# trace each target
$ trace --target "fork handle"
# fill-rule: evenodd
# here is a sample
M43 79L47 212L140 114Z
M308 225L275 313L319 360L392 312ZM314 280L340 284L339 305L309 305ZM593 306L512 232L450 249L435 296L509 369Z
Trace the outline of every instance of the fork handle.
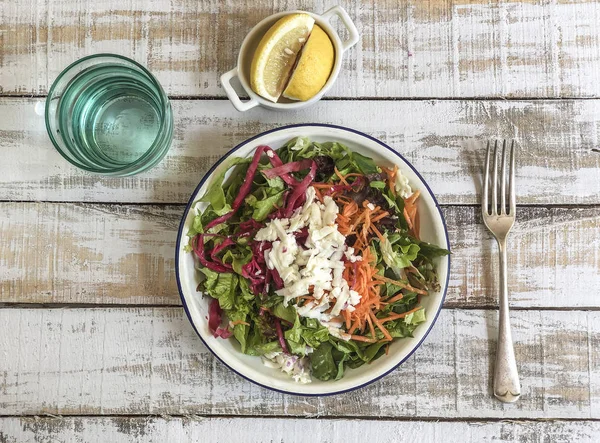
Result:
M496 359L493 388L494 394L500 401L510 403L517 401L521 393L519 377L516 364L510 324L508 294L507 271L507 261L506 238L498 240L500 268L500 288L499 311L499 328Z

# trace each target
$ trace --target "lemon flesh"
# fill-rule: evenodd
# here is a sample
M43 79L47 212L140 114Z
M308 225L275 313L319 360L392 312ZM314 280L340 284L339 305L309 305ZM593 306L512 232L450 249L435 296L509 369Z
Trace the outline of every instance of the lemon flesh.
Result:
M335 51L332 43L328 35L317 25L315 25L300 55L299 60L287 86L283 93L284 97L294 100L306 101L318 94L327 81L333 68L335 56Z
M298 55L313 28L314 20L310 15L299 13L285 16L275 23L262 38L255 52L252 62L250 75L251 87L256 93L264 98L274 102L278 100L287 82Z

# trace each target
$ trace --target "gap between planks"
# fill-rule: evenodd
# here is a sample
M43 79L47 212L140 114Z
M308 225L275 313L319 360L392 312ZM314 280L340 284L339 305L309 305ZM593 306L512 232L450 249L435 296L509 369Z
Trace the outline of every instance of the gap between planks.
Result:
M84 418L6 418L1 420L0 441L31 443L69 441L140 443L174 441L240 442L273 441L301 443L311 443L317 441L343 441L349 443L363 443L365 434L371 436L372 441L389 443L414 442L417 435L419 441L443 441L447 443L516 442L566 442L570 441L595 442L600 431L599 423L591 421L550 420L546 421L506 420L498 422L460 421L438 421L418 420L389 422L385 420L369 421L350 419L326 420L313 420L282 418L271 420L240 418L184 417L180 418L164 417L111 417Z
M422 101L466 101L471 102L475 101L496 102L508 102L531 101L541 102L564 101L578 101L595 100L600 99L600 96L583 96L585 97L569 96L534 97L520 96L509 96L505 97L493 96L446 97L429 97L425 96L413 97L388 97L366 96L354 97L332 96L327 96L320 99L322 101L392 101L399 102ZM228 97L218 96L186 95L168 95L169 100L180 101L229 101ZM0 98L17 99L21 98L30 99L46 99L48 95L8 93L9 94L0 94ZM248 96L239 95L240 100L249 100Z
M91 419L163 419L167 420L174 419L188 419L192 420L215 419L292 420L310 421L315 420L323 421L346 420L356 420L368 422L413 422L418 421L423 422L456 423L476 423L480 424L491 423L542 423L559 421L572 423L583 422L600 422L600 418L546 418L529 417L521 419L517 418L487 417L462 417L450 418L442 416L426 416L410 417L402 416L396 417L378 416L342 415L338 416L318 415L295 416L283 415L260 415L238 414L133 414L118 414L112 413L104 415L94 414L59 414L41 413L37 414L7 415L0 414L0 420L13 418L24 419Z

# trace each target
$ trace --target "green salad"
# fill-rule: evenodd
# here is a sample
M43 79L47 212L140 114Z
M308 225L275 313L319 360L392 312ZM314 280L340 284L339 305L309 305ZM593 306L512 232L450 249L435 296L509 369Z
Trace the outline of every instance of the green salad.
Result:
M251 158L231 158L210 183L206 192L197 202L196 215L189 236L188 250L196 257L201 280L197 290L210 298L208 326L215 339L235 339L241 352L262 358L265 365L282 371L302 383L309 383L312 377L324 381L341 379L348 368L355 368L386 355L393 340L410 337L427 316L420 299L440 289L435 265L436 258L449 254L447 250L420 240L419 191L413 189L397 167L385 167L335 141L318 143L300 136L276 150L260 145Z

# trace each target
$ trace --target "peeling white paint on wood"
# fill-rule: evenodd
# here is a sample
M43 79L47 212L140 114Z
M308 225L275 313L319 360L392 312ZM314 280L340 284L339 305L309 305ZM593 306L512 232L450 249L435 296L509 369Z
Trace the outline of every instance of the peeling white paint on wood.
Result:
M175 277L175 246L177 230L184 210L183 206L152 206L69 204L25 203L0 203L0 301L50 303L179 304L179 298Z
M420 348L404 365L373 385L353 392L332 397L315 398L287 396L255 386L230 371L213 357L196 336L180 308L147 308L99 309L1 309L0 316L3 332L0 339L0 409L3 415L77 414L92 415L128 414L277 415L304 416L487 418L600 418L600 311L512 311L513 333L523 395L516 404L502 404L490 393L497 320L495 312L478 310L444 310L432 332Z
M488 422L409 421L365 421L346 419L317 420L313 419L265 419L260 421L250 418L156 417L133 418L123 417L73 417L57 418L38 417L34 418L0 418L0 441L26 443L84 441L88 443L157 443L187 441L195 441L215 443L252 443L268 441L273 442L300 443L329 442L362 443L367 434L371 441L379 443L426 442L463 443L511 443L515 442L538 443L548 442L557 443L595 443L600 433L600 424L596 422L572 421L512 421Z
M595 1L567 2L497 2L457 0L410 0L400 5L394 0L363 2L341 1L361 33L361 41L345 55L342 72L330 95L336 97L585 97L600 96L598 65L600 59L600 5ZM46 94L50 85L64 67L85 55L108 52L129 56L148 66L171 95L196 96L224 96L218 77L235 66L239 48L247 32L263 18L276 12L298 8L320 14L335 4L321 0L304 0L293 4L280 0L208 2L121 2L114 0L82 4L74 0L55 2L35 0L26 8L17 8L9 2L3 2L0 13L0 94Z
M174 267L176 235L184 206L174 206L52 203L0 203L0 302L24 303L159 304L179 304ZM600 287L600 208L551 208L519 207L518 222L510 239L509 261L511 305L519 307L600 307L600 300L591 288ZM444 207L452 251L452 266L446 306L477 307L497 304L497 250L494 241L482 224L477 207Z
M0 200L22 200L185 203L208 168L235 145L263 131L288 124L310 122L333 123L363 131L387 143L403 155L418 169L443 204L478 204L485 142L491 137L516 138L521 144L518 155L517 186L518 204L577 204L600 203L600 154L590 149L600 147L600 100L572 101L405 101L325 101L308 110L291 113L279 113L257 109L244 113L235 113L227 101L174 101L175 129L173 146L163 162L150 171L132 177L107 178L89 174L70 165L55 151L46 133L42 117L35 113L36 99L0 99L0 147L3 157L0 166Z

